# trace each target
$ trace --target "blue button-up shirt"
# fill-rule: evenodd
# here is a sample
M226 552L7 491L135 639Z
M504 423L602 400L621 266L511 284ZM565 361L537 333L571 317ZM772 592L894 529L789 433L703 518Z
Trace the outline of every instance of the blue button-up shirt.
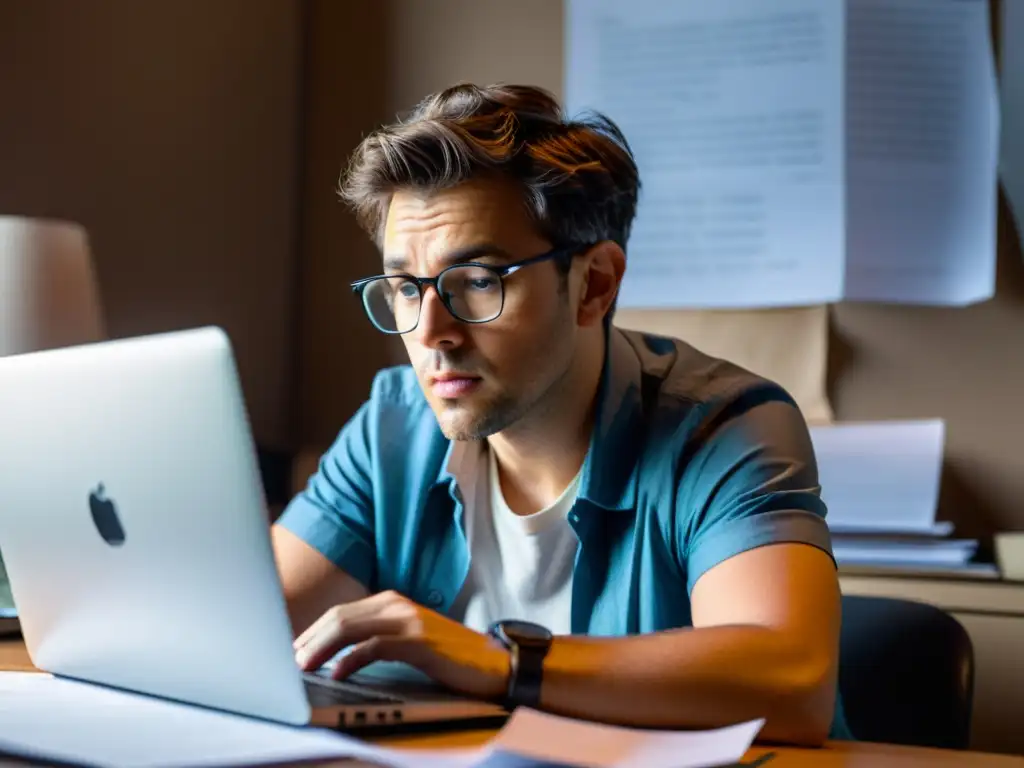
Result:
M592 435L578 496L568 520L579 540L572 583L571 624L573 634L619 636L691 626L690 591L702 573L733 556L756 547L781 542L800 542L832 553L824 504L820 497L816 463L806 424L794 401L781 387L727 362L706 356L681 341L611 328ZM471 555L465 534L463 498L449 462L454 444L445 438L410 366L383 369L374 379L370 397L340 433L305 488L288 506L279 522L373 592L390 588L443 613L451 608L468 575ZM838 701L831 737L849 738Z

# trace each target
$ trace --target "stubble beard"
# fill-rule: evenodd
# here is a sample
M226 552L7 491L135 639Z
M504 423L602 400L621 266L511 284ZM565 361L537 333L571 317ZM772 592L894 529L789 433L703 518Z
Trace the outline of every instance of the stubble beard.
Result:
M536 420L543 420L548 410L555 405L555 401L568 373L567 368L538 388L527 387L525 393L517 397L504 390L492 394L472 412L467 413L458 402L452 404L450 409L443 403L439 406L443 409L437 418L444 436L450 440L469 441L482 440L494 434L518 427L527 427ZM546 354L556 354L558 350L552 349ZM534 381L535 386L540 382Z
M564 369L554 379L537 388L527 386L521 395L517 396L500 387L494 393L482 393L481 401L471 412L458 402L442 401L435 406L435 415L443 434L448 440L477 441L507 430L535 416L542 418L546 406L569 370ZM545 361L562 358L570 352L558 340L564 338L564 324L568 323L568 317L560 316L547 333L542 336L549 343L537 348L534 360L523 362L524 367L539 371L546 370Z
M449 409L442 403L443 412L438 420L443 434L448 440L465 441L474 441L481 440L509 428L521 419L530 409L532 403L522 403L506 393L500 393L487 403L475 414L456 412L464 409L456 403Z

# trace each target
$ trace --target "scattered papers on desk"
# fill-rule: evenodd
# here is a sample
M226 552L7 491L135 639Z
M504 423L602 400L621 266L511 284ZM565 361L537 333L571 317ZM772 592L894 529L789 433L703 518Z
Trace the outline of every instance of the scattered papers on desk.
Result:
M541 765L560 765L590 768L705 768L734 764L741 760L764 725L764 720L757 720L719 729L704 731L649 731L595 724L525 709L517 709L490 746L497 754L506 753L526 758L533 762L517 762L516 766ZM480 764L489 768L502 765L502 760L488 761Z
M618 123L635 152L643 187L618 305L625 308L744 308L817 304L845 300L962 306L992 297L995 283L999 111L987 0L716 0L712 2L649 0L566 0L566 105L572 115L594 108Z
M338 733L309 728L296 728L71 681L40 673L0 672L0 752L31 759L106 768L205 768L361 757L392 768L459 768L474 764L479 758L478 750L440 751L411 751L380 748Z
M877 535L850 535L834 534L832 542L834 555L839 563L890 565L912 564L918 566L953 567L962 566L973 558L978 548L978 541L966 539L947 539L900 537L887 538Z
M53 677L44 673L2 672L0 676L0 753L36 760L110 768L199 768L354 758L393 768L496 768L554 763L585 768L702 768L739 762L763 726L763 719L711 731L645 731L592 724L524 709L517 710L490 743L478 749L426 750L393 749L376 746L343 734L320 729L291 727Z
M840 565L859 565L956 568L967 566L978 550L977 540L947 538L954 533L952 523L936 520L944 453L945 422L938 420L852 423L811 427L811 438L815 449L822 497L828 508L827 518L832 535L833 554Z

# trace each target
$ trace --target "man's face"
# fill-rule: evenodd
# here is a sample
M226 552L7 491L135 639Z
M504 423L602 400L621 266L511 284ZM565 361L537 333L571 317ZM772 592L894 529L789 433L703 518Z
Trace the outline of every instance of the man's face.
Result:
M483 324L463 323L450 314L432 286L424 288L418 327L402 337L421 386L448 439L479 439L508 428L541 404L571 365L576 333L572 292L565 292L556 264L548 260L527 266L504 278L504 307L499 318ZM393 196L386 219L383 247L386 274L402 273L433 278L467 249L483 249L473 254L472 261L499 266L549 252L552 245L537 233L525 210L519 190L510 183L489 180L471 182L449 190L423 194L402 190Z

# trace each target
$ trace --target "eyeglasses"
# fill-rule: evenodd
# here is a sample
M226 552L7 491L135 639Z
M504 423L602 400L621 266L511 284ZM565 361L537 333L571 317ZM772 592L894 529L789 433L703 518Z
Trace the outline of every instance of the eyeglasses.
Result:
M351 284L354 294L359 297L370 320L377 329L388 334L405 334L415 329L419 322L425 286L432 286L451 315L461 322L476 324L491 322L500 316L504 308L505 292L504 279L526 266L549 260L568 261L581 251L580 247L557 249L510 264L500 266L473 262L455 264L444 269L435 277L418 277L406 274L383 275L361 279Z

